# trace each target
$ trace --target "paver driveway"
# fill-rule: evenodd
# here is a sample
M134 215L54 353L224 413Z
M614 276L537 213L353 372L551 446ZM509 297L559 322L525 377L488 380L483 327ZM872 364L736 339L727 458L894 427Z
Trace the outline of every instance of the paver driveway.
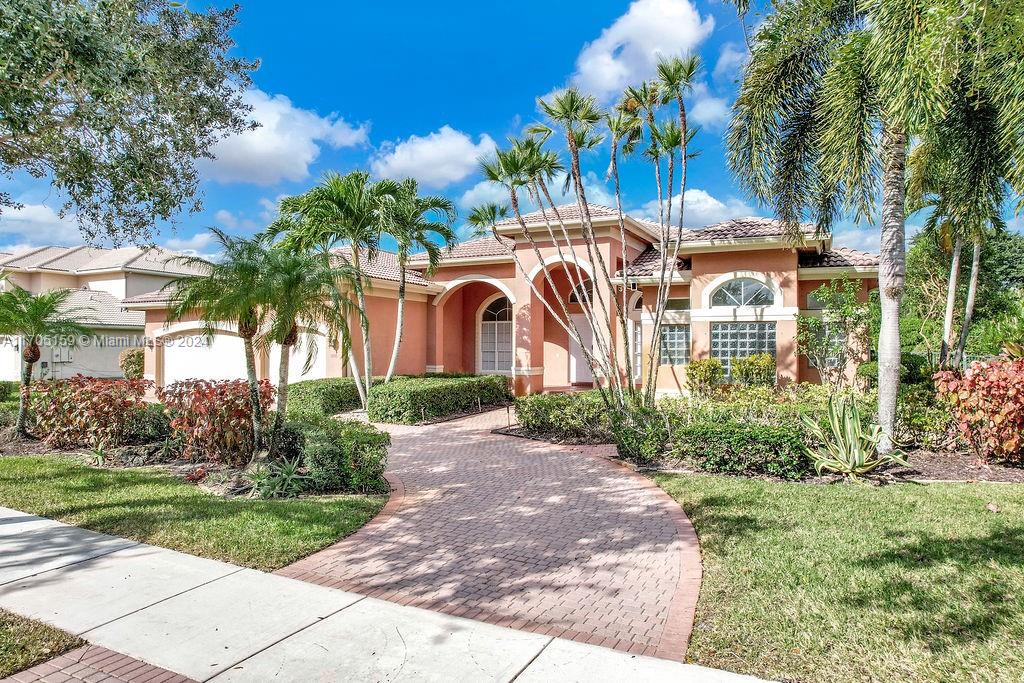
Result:
M672 659L683 659L700 582L700 560L696 537L681 508L649 480L599 456L600 447L567 447L490 433L493 427L505 425L507 413L503 410L424 427L387 426L393 437L389 473L397 490L381 515L351 537L278 572L291 577L398 602L506 626Z

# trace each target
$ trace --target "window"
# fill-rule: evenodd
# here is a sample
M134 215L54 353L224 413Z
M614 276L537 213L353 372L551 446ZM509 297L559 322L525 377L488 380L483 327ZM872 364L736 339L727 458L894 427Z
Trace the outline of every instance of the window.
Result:
M807 310L822 310L825 308L824 304L820 301L814 292L812 292L807 295Z
M750 307L763 306L771 306L774 302L774 296L771 290L764 284L756 280L748 278L740 278L728 282L719 287L712 295L711 302L712 307L723 306L729 307L742 306Z
M689 363L690 357L690 325L663 325L661 329L660 360L660 365L684 365Z
M570 294L568 301L570 303L574 303L593 302L595 297L590 282L586 282L576 286Z
M632 326L633 362L633 376L636 381L642 376L643 356L643 341L642 326L639 321L631 321Z
M509 300L503 296L491 302L482 313L480 327L480 372L493 372L506 373L511 371L513 361L512 344L512 310Z
M669 298L666 303L666 311L686 311L690 310L690 298Z
M714 323L711 327L711 356L719 359L724 366L726 378L731 380L731 359L736 358L743 358L759 353L769 353L774 357L776 353L776 324L772 322L756 322L754 323Z

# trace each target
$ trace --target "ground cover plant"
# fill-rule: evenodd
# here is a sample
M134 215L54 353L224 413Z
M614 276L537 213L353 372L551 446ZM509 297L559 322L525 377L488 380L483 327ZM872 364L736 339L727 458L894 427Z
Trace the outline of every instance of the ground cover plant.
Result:
M46 625L0 609L0 678L5 678L85 644L84 641L72 635Z
M882 487L805 485L709 475L658 474L654 479L684 507L700 538L704 572L693 633L686 658L694 663L780 680L813 683L847 683L851 681L1013 681L1024 668L1024 600L1024 485L990 484L940 484Z

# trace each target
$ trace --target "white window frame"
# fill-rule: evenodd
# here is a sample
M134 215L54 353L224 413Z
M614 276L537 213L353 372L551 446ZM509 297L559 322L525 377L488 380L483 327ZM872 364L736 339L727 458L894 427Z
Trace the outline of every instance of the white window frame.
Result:
M476 313L476 373L481 374L493 374L512 375L515 356L514 315L513 302L502 291L492 295L483 301ZM507 323L503 321L490 321L486 324L500 325L509 324L509 347L511 361L508 367L504 369L484 369L483 364L483 331L484 325L483 316L488 307L497 300L504 298L512 312L511 319ZM496 342L495 349L495 362L497 363L498 346ZM496 326L495 333L495 339L497 343L498 335Z

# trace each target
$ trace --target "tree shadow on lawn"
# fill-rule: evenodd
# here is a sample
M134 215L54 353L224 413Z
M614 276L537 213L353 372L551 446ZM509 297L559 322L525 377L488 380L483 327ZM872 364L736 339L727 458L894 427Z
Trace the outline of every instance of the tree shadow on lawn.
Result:
M887 550L871 554L856 565L886 577L881 583L875 582L852 593L846 601L853 607L881 609L887 613L897 631L921 638L930 650L937 653L962 645L965 640L980 642L996 637L1014 624L1019 628L1024 616L1024 581L1020 578L1024 565L1024 528L1000 528L981 536L951 538L928 532L893 533L888 536L899 544Z

